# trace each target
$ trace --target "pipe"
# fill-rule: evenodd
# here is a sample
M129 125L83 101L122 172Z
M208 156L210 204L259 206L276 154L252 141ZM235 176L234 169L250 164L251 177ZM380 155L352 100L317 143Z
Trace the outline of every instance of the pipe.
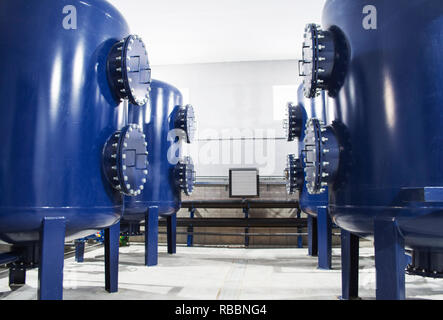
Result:
M9 253L4 253L0 254L0 265L6 265L17 261L21 258L19 257L21 256L13 254Z
M299 201L292 200L286 201L262 200L204 200L199 200L195 201L182 201L182 208L196 208L217 209L228 208L232 209L239 208L294 208L299 209Z
M227 233L207 232L177 232L177 235L191 235L198 236L196 235L203 236L255 236L271 237L275 236L306 236L309 234L307 233L274 233L276 234L268 233ZM161 232L158 234L168 234L165 232Z
M251 227L274 228L284 228L303 227L307 227L307 218L247 218L249 219L241 218L177 218L177 227L187 227L191 225L194 227ZM166 226L166 220L160 220L159 223L160 226Z

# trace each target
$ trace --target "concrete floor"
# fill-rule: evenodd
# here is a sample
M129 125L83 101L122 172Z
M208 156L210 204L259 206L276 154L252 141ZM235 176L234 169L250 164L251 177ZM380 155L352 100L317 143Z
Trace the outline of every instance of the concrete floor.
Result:
M317 259L307 256L307 249L265 249L197 248L178 247L178 254L174 256L167 255L164 245L159 248L159 266L148 268L143 265L144 257L144 246L139 244L133 244L129 247L121 248L120 255L119 293L109 295L104 289L104 263L103 248L99 248L85 254L85 263L77 264L72 257L65 261L64 278L64 300L97 300L114 299L118 300L155 299L211 300L238 299L277 299L281 300L290 299L338 299L341 292L340 249L333 249L333 271L316 270ZM407 295L408 299L443 299L443 279L430 279L413 276L406 276ZM360 269L360 295L365 299L375 299L375 277L373 248L361 248ZM27 285L14 292L10 291L7 278L0 279L0 299L21 300L31 300L37 298L37 270L28 271Z

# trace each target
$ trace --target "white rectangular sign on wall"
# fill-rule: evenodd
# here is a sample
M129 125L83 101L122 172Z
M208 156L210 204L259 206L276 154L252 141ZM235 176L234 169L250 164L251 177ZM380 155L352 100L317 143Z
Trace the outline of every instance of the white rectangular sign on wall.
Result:
M229 176L229 185L230 197L234 198L259 197L259 171L256 169L230 169Z

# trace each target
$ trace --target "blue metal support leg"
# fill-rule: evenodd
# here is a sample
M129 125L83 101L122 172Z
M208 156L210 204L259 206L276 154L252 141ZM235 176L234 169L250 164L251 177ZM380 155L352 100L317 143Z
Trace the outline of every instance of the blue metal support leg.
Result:
M156 266L158 263L158 230L159 222L158 224L159 216L159 212L158 207L149 207L146 215L145 222L145 266Z
M176 213L167 217L167 237L168 253L171 254L176 254L176 239L177 219L177 215Z
M341 232L341 247L342 279L342 300L353 300L358 299L359 273L359 237L349 232L342 229Z
M24 268L20 268L16 266L14 266L9 269L9 285L12 290L19 288L26 284L26 269Z
M244 238L245 247L249 247L249 227L246 227L245 230L245 240ZM249 217L249 207L247 208L243 208L243 211L245 219L248 219Z
M188 247L192 247L194 243L194 239L193 235L194 229L193 225L190 225L188 228L187 233L188 231L187 240L187 245ZM195 208L189 208L190 218L193 219L195 215Z
M28 269L32 269L39 264L40 256L41 252L40 247L41 243L37 242L23 246L13 246L11 253L6 253L0 254L0 265L9 265L9 285L12 291L20 288L26 284L26 273Z
M66 224L66 219L62 217L58 218L44 218L42 223L40 248L41 248L39 269L38 276L38 300L62 300L63 296L63 278L64 256L64 247Z
M317 230L318 232L317 223L317 218L314 217L310 215L308 215L308 252L309 256L317 256L318 254L318 241Z
M297 247L299 248L303 248L303 238L300 234L297 238ZM301 217L301 210L299 209L297 209L297 219L300 219ZM298 233L301 233L302 230L299 226L297 229Z
M388 220L376 220L374 224L375 231L374 235L375 253L376 277L376 296L377 300L405 300L405 253L404 240L399 231L396 221Z
M105 230L105 289L110 293L114 293L118 291L118 285L119 251L120 225L120 223L118 223Z
M406 253L405 256L406 263L405 264L406 267L405 268L412 263L412 256L410 254Z
M318 207L317 217L318 227L318 265L319 269L323 269L328 270L332 268L332 220L328 212L328 207Z
M75 241L75 261L79 263L83 263L84 261L85 243L84 241Z

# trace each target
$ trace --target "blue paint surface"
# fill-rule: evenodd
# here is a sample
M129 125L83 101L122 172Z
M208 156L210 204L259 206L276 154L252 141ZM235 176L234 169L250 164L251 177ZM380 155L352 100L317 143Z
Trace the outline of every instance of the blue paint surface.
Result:
M144 220L147 208L153 206L158 207L159 215L170 215L175 213L180 209L181 201L181 191L178 186L174 174L175 164L170 162L168 158L168 154L173 143L172 139L168 139L168 135L174 127L174 118L177 111L177 106L182 105L183 101L182 95L178 89L166 83L154 79L151 84L151 103L140 108L131 105L130 116L130 121L143 126L148 144L148 159L149 163L148 168L148 181L145 186L145 188L140 196L125 199L125 206L124 221L139 221Z
M302 135L299 140L299 148L298 153L299 157L303 162L303 167L305 167L303 158L302 153L305 148L303 138L304 140L307 120L311 118L315 118L320 120L326 122L325 110L325 106L319 98L309 99L305 98L303 94L303 86L300 86L298 90L298 104L304 111L304 117ZM322 194L312 195L307 191L306 180L303 184L303 188L300 192L300 206L303 212L304 212L317 218L318 207L327 206L328 202L328 197L327 192Z
M415 249L426 248L434 250L443 250L443 200L438 189L432 190L428 187L443 187L443 119L442 115L443 93L441 86L443 79L443 62L441 58L443 43L441 32L443 25L443 2L438 0L413 0L403 1L383 0L375 2L378 17L376 30L365 30L362 25L363 16L362 9L368 2L361 0L331 0L326 3L323 16L323 28L339 31L345 36L349 48L350 60L344 84L336 96L329 99L329 110L335 114L331 120L339 121L347 128L352 148L352 167L346 174L346 182L343 187L330 189L330 212L337 226L362 236L369 236L374 234L374 220L395 220L407 247Z
M42 0L38 1L18 0L0 1L0 59L4 62L0 79L0 95L2 99L0 123L0 134L3 142L0 154L0 238L12 243L34 241L39 238L38 230L44 217L57 217L62 216L66 218L66 234L69 239L81 238L113 224L122 216L122 197L111 190L102 173L102 150L107 139L124 124L121 109L112 94L108 82L106 70L107 56L113 44L127 36L129 32L127 24L119 12L105 1L97 0ZM68 5L75 6L77 13L77 30L67 30L63 28L63 8Z

